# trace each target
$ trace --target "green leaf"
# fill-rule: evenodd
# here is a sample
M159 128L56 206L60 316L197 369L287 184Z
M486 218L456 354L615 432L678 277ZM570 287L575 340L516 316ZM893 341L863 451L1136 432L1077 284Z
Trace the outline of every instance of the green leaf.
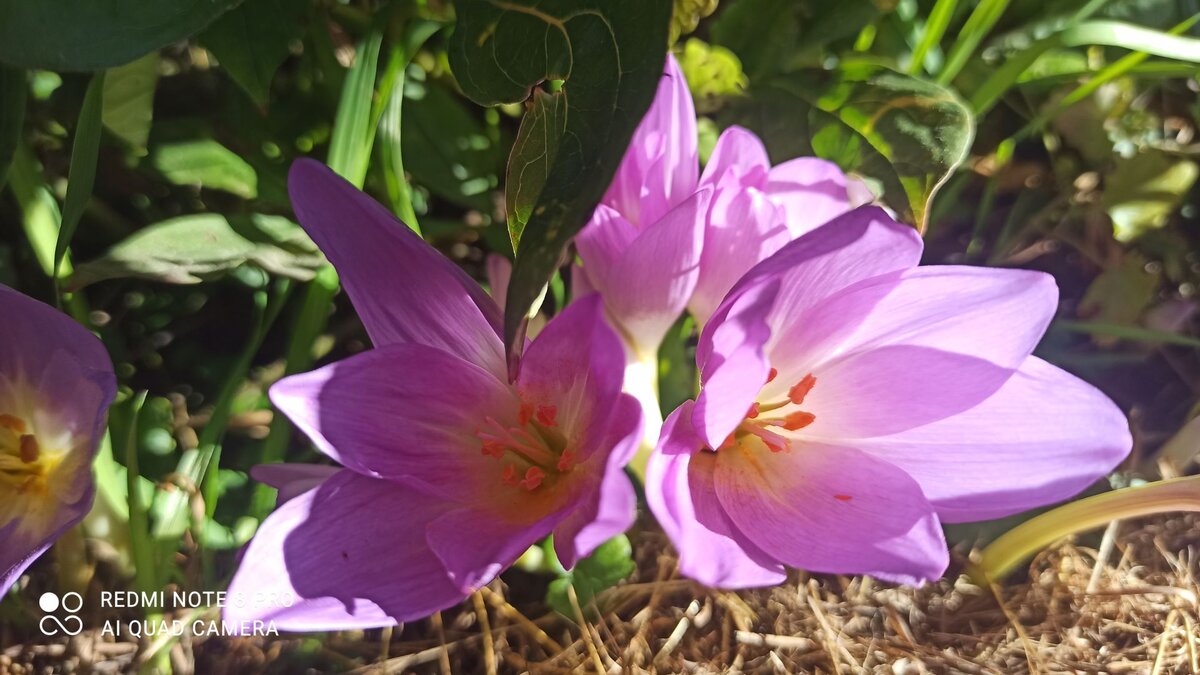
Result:
M550 583L547 593L547 604L560 613L573 619L575 612L567 592L568 586L574 586L579 606L584 608L602 591L613 586L627 578L635 569L630 541L623 533L600 545L590 556L578 561L574 569L562 573L560 578ZM546 547L553 554L552 539Z
M102 129L102 105L105 74L102 70L92 77L85 94L73 142L69 173L69 178L53 260L54 277L58 275L63 258L93 191Z
M29 68L59 71L91 71L122 65L167 45L180 41L201 30L219 16L237 5L241 0L172 0L168 2L148 2L137 0L0 0L0 62Z
M568 112L566 99L538 89L534 93L515 142L506 177L506 205L510 238L515 252L524 229L540 196L540 191L548 179L567 127Z
M356 186L361 186L365 180L376 130L371 126L371 115L379 57L383 36L383 28L377 25L358 45L354 62L345 79L339 102L327 163L332 169Z
M713 41L733 51L739 59L746 73L754 81L781 70L790 51L794 50L799 40L800 28L793 0L741 0L723 9L712 25ZM770 21L763 21L763 17L770 17Z
M563 80L562 88L546 96L565 100L568 121L544 185L508 185L505 189L540 194L520 240L506 304L505 339L511 354L519 351L526 313L560 263L564 249L587 221L612 179L636 127L652 101L665 59L672 3L668 0L517 0L503 3L492 0L468 0L455 4L459 21L448 48L451 68L467 96L484 106L529 100L532 89L544 81ZM512 156L529 158L527 151L515 146ZM521 125L536 123L527 117Z
M104 126L117 137L127 142L137 156L146 155L146 146L153 118L154 95L159 75L160 56L157 52L153 52L133 62L106 72L103 91L102 117Z
M6 185L8 171L20 141L23 126L28 88L26 72L21 69L10 68L0 65L0 189Z
M170 182L179 185L196 185L204 188L222 190L247 199L257 197L257 175L253 167L239 156L214 140L206 139L159 145L153 152L152 163Z
M204 31L198 38L202 45L215 55L220 65L241 88L259 105L266 106L271 83L277 70L288 57L291 42L303 34L305 20L312 5L309 0L246 0L243 4L222 16Z
M148 226L112 248L103 257L79 266L68 284L72 291L105 279L133 277L174 284L192 284L230 271L243 265L251 264L278 275L301 280L311 279L325 260L297 224L280 217L255 215L231 222L220 214L199 214L175 218Z
M904 220L925 229L929 204L939 187L966 157L974 134L974 120L969 108L954 93L934 83L879 68L852 64L844 67L837 81L820 82L797 75L779 79L751 93L750 97L734 106L731 118L759 132L776 162L804 155L815 155L838 163L845 170L878 181L883 187L883 200Z
M1103 198L1103 204L1113 221L1114 235L1119 242L1130 242L1150 230L1162 227L1170 216L1179 206L1196 181L1200 170L1195 162L1156 151L1146 151L1119 162L1113 172L1106 177Z
M680 67L687 81L698 112L702 114L717 109L724 98L742 94L748 84L740 62L734 53L719 45L710 45L696 38L689 38L685 44L679 59Z

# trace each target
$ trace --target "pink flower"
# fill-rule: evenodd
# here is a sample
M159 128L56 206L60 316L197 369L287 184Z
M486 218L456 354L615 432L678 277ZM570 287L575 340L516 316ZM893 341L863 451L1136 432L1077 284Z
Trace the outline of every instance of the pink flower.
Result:
M879 208L863 206L791 242L744 275L717 308L701 336L696 356L702 375L702 393L669 416L646 475L648 503L680 552L682 573L716 587L746 587L779 583L787 565L827 573L869 574L906 584L939 577L949 562L940 523L996 518L1069 497L1112 469L1132 448L1127 422L1117 407L1094 387L1031 355L1056 310L1057 290L1051 277L1038 272L949 266L917 267L923 244L913 229L895 223Z
M295 603L231 603L225 614L232 623L273 619L281 630L316 630L382 626L422 617L454 604L501 572L531 545L553 532L558 556L568 566L633 523L636 496L622 470L642 434L636 401L619 391L623 351L596 301L578 302L557 316L526 349L515 383L508 381L497 306L474 281L369 198L314 161L300 160L293 167L288 185L298 219L334 264L376 347L308 374L286 378L271 389L272 400L327 454L345 467L331 474L329 468L261 468L258 475L285 489L284 502L261 526L232 582L230 597L295 599Z
M115 395L116 385L112 364L100 341L72 319L45 305L0 285L0 316L4 317L3 339L0 343L0 598L5 594L25 569L68 529L80 521L90 509L94 493L91 463L104 428L107 410Z

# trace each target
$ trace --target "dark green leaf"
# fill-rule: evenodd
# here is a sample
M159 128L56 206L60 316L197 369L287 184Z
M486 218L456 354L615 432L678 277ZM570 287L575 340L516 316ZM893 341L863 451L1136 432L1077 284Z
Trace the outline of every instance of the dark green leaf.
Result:
M519 0L503 3L486 0L466 0L457 4L458 22L449 47L451 67L466 95L483 105L529 100L532 88L545 81L563 80L562 88L547 96L564 100L568 121L544 186L508 185L506 189L539 194L520 241L506 304L505 337L511 353L519 350L526 313L559 264L565 247L583 226L610 183L636 127L653 98L665 58L672 3L668 0ZM530 157L522 147L516 147L514 157ZM522 125L536 123L527 116Z
M87 88L76 128L70 163L69 178L55 250L53 262L54 276L57 277L61 263L93 191L102 127L102 105L105 74L102 70L93 76Z
M160 57L155 51L129 64L106 71L103 94L103 123L114 135L127 142L138 156L146 155L146 145L152 123L154 94L159 74Z
M1196 181L1200 170L1193 161L1153 150L1140 153L1129 159L1120 161L1105 181L1103 204L1112 219L1115 239L1125 242L1132 241L1148 231L1162 227L1170 216L1180 205Z
M28 88L27 78L24 70L0 66L0 189L6 184L8 171L21 138Z
M929 202L940 185L965 158L973 138L974 124L969 108L950 91L930 82L876 68L846 68L841 79L832 83L801 79L799 75L777 80L752 92L750 97L734 107L731 118L761 133L776 163L800 155L816 155L838 163L844 169L874 180L882 186L884 201L905 220L924 229Z
M540 90L535 91L518 134L509 163L506 178L506 203L509 233L515 251L540 194L540 189L546 183L551 171L566 129L568 115L566 98Z
M257 176L252 166L239 156L215 141L206 139L160 145L153 151L152 163L169 181L178 185L197 185L204 188L223 190L248 199L257 196Z
M122 65L167 45L184 39L201 30L219 16L237 5L241 0L174 0L167 2L148 2L136 0L0 0L0 62L35 69L62 71L91 71Z
M200 35L199 41L215 55L219 63L236 83L258 104L265 106L268 98L271 82L280 65L287 59L291 42L301 36L304 28L303 24L311 5L310 0L246 0L243 4L222 16Z
M627 578L635 570L635 564L632 558L632 548L628 538L622 534L603 543L589 556L579 561L572 570L563 572L559 579L551 582L547 592L547 602L552 608L568 617L574 619L575 613L568 595L567 586L574 586L579 606L584 608L602 591L613 586ZM552 545L546 548L552 553Z
M302 280L311 279L315 271L323 262L323 258L297 225L283 218L257 215L235 223L218 214L200 214L171 219L147 227L115 246L99 259L80 265L71 279L70 286L74 290L105 279L134 277L175 284L191 284L229 271L242 265L251 264L279 275Z

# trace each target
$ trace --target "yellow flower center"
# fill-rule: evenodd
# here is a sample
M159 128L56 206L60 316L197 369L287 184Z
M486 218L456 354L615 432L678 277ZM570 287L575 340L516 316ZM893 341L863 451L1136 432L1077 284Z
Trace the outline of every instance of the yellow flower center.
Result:
M58 448L46 446L30 422L23 418L9 413L0 413L0 527L19 517L33 520L46 517L54 511L55 500L51 488L52 478L66 455Z

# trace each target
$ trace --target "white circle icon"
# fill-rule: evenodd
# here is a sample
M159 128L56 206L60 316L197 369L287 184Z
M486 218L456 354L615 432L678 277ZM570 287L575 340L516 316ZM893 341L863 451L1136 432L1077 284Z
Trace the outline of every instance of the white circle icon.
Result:
M55 593L47 592L41 595L39 599L39 607L46 613L51 613L57 610L61 604L59 598Z

